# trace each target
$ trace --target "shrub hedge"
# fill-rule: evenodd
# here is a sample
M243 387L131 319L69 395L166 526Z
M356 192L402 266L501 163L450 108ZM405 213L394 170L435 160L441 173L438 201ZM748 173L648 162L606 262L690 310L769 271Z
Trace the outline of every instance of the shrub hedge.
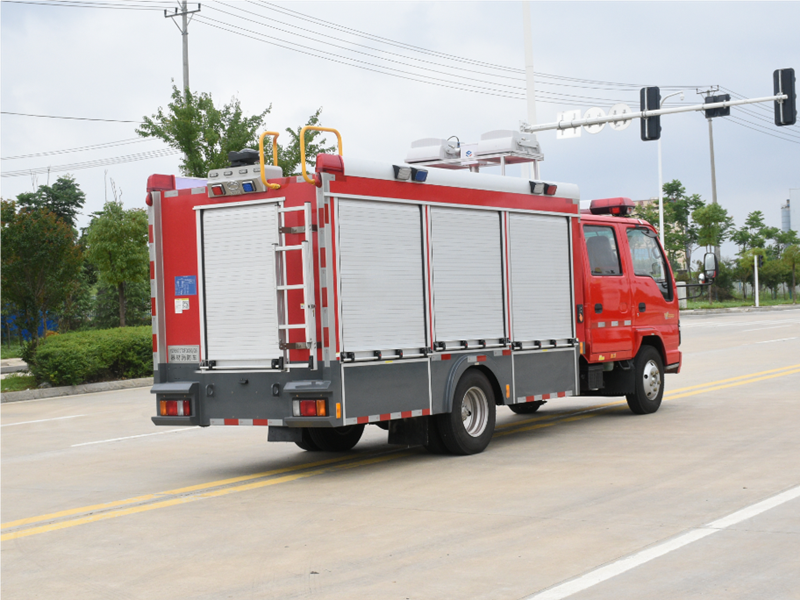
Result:
M149 326L73 332L50 336L38 344L33 351L29 365L30 370L39 382L47 382L54 386L71 385L94 382L152 376L152 332Z

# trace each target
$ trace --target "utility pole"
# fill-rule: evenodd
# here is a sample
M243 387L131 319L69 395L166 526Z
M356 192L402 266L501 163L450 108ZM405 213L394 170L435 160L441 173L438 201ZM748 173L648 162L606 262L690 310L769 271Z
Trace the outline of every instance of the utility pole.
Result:
M200 11L202 5L198 4L195 10L188 10L186 0L178 0L179 8L174 9L174 13L170 13L165 9L164 14L165 18L170 18L181 17L181 25L174 21L181 33L182 37L183 71L183 84L184 92L188 94L190 89L189 84L189 66L188 43L188 26L191 19L189 16Z
M709 133L710 157L711 170L712 192L712 203L717 204L716 178L715 171L714 145L713 140L713 132L712 117L707 117ZM703 91L697 90L698 94L707 97L719 90L719 86L713 86L715 87ZM720 246L714 246L714 252L719 262L721 259L720 250Z
M526 0L522 1L523 15L524 38L525 52L526 78L526 91L528 118L528 122L530 126L536 125L535 83L534 72L530 7L530 0ZM539 161L532 161L531 177L535 180L538 180L540 176Z

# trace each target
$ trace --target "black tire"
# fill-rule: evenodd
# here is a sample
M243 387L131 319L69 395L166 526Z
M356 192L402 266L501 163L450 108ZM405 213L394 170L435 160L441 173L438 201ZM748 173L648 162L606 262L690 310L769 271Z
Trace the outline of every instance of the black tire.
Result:
M433 454L449 454L449 451L445 445L439 432L435 417L426 417L429 419L428 424L428 443L424 445L427 451Z
M661 405L664 389L664 368L660 353L653 346L642 346L634 359L634 378L635 392L626 396L627 402L631 411L636 414L650 414L656 412Z
M488 379L479 370L469 369L462 376L456 388L453 400L452 412L436 416L436 424L444 444L451 453L459 455L468 455L482 452L490 442L494 431L496 414L494 393Z
M343 452L351 449L359 442L364 430L364 424L333 428L309 428L309 434L311 439L320 450L331 452Z
M536 412L541 407L543 403L535 401L533 402L528 402L508 405L511 411L517 414L531 414Z
M302 440L299 442L295 442L297 446L304 450L309 451L320 451L320 447L315 444L311 438L308 428L302 428Z

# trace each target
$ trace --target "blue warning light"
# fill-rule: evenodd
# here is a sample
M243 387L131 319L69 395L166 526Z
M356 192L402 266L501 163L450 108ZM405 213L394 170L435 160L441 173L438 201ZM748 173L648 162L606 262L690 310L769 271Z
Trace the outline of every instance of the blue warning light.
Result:
M256 191L255 185L253 181L247 181L242 183L242 190L245 192L252 192Z

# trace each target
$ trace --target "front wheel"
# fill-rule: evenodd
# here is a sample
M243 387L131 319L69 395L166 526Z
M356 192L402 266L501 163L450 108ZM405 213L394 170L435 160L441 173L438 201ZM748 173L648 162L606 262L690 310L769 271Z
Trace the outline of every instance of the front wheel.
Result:
M453 400L453 408L450 413L438 415L436 419L439 432L443 443L452 454L465 455L480 453L486 448L491 440L495 425L495 397L491 386L485 375L476 370L468 370L461 378L456 388Z
M659 353L653 346L642 346L634 360L635 392L626 396L627 402L631 411L636 414L651 414L658 410L662 401L664 389L663 381L664 373L663 362Z
M321 450L331 452L343 452L351 449L359 442L364 430L364 424L332 428L309 428L308 430L311 441Z

